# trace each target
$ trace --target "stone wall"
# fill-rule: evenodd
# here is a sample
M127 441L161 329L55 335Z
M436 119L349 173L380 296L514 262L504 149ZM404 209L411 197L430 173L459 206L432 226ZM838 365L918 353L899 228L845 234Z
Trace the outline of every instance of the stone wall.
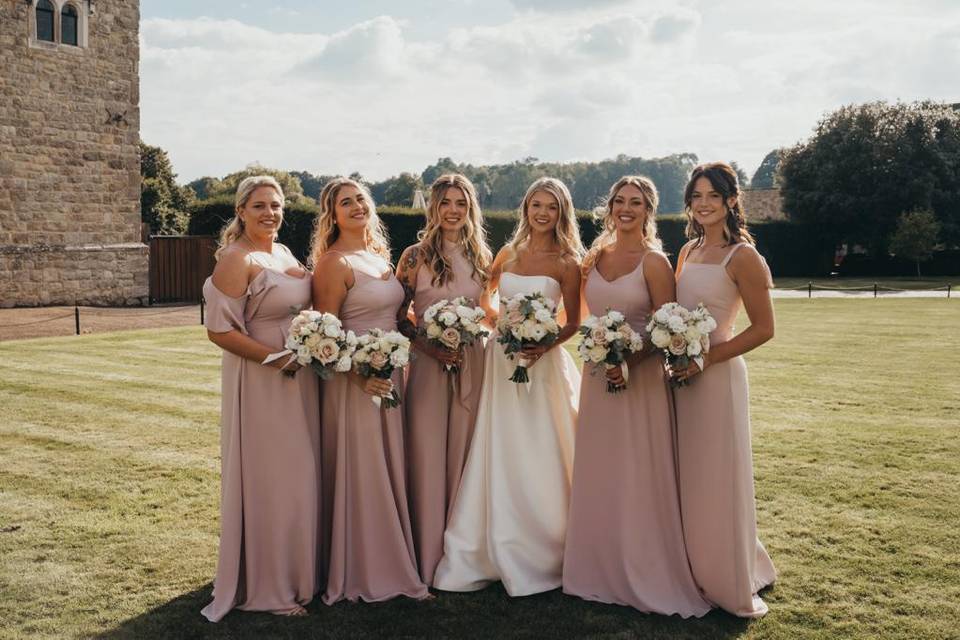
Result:
M786 216L783 210L783 203L779 188L770 189L748 189L743 192L743 204L746 217L748 221L761 220L785 220Z
M148 248L140 240L139 91L139 2L133 0L98 0L88 16L88 2L76 3L84 11L85 48L34 41L33 10L26 2L4 0L0 2L0 234L0 306L59 304L137 304L145 302L148 294Z

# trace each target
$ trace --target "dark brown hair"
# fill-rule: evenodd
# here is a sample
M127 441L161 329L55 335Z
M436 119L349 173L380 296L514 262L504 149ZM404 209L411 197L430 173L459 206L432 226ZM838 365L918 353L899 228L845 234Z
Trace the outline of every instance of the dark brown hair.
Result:
M684 202L688 223L686 229L686 237L697 240L694 246L701 246L704 236L704 229L694 217L691 208L694 186L699 178L704 177L709 181L713 189L722 196L727 213L724 226L724 236L729 244L746 243L753 245L755 241L748 231L742 204L742 191L739 184L736 171L726 162L712 162L699 165L693 170L684 192ZM728 199L737 198L732 208L727 205Z

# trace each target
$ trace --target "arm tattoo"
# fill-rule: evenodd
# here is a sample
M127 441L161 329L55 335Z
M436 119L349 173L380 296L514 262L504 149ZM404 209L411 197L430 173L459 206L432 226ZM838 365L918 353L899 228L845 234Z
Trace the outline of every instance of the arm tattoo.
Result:
M416 325L406 317L406 313L415 294L415 289L408 284L404 279L401 283L404 293L404 298L400 308L404 316L397 322L398 331L409 339L413 340L417 333Z
M420 248L416 245L414 245L409 248L407 252L406 263L405 265L407 269L414 269L417 265L419 258Z

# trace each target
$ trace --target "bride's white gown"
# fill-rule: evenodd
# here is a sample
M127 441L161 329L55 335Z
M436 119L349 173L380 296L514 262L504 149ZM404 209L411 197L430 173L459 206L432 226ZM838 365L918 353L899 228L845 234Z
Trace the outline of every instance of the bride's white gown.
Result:
M530 387L509 381L516 364L505 356L502 346L492 337L487 346L483 387L475 431L459 489L444 537L444 555L435 573L434 587L449 591L474 591L500 579L511 596L527 595L560 588L563 552L568 515L580 374L572 358L563 347L553 348L529 369ZM519 293L541 292L559 304L561 295L559 282L547 276L525 276L503 272L500 282L501 300Z

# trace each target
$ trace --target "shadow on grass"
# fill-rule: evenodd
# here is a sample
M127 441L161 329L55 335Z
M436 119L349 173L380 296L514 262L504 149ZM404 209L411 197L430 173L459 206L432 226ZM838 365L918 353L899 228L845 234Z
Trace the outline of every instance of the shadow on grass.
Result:
M286 618L265 614L233 611L218 624L208 623L199 612L210 601L211 585L178 597L159 607L127 621L97 637L108 640L132 638L297 638L351 639L384 638L592 638L707 639L736 638L748 629L749 622L716 610L701 619L682 619L676 616L645 615L626 607L587 602L562 594L559 590L521 598L509 598L499 583L480 592L461 594L440 592L435 600L421 602L400 598L389 602L371 604L342 602L330 607L323 605L318 598L308 607L310 615L304 618Z

